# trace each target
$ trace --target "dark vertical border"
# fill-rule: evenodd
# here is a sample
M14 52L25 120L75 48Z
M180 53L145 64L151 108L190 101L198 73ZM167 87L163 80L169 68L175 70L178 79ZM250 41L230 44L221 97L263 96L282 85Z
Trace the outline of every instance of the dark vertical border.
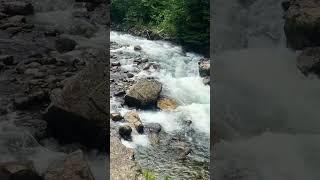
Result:
M210 3L210 49L209 47L210 51L210 75L211 84L210 91L210 178L211 180L215 178L213 178L214 168L214 158L213 154L214 140L213 126L214 116L214 90L215 86L214 84L215 80L214 75L214 70L213 61L214 63L213 54L214 51L213 46L214 31L213 26L213 1L215 0L211 0Z

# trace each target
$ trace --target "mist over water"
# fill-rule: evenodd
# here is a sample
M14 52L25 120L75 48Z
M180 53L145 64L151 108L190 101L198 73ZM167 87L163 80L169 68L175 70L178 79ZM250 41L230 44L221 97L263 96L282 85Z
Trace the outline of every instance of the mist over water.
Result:
M280 0L231 1L215 0L213 4L213 18L214 74L215 80L213 106L214 106L213 127L224 140L214 145L214 171L213 175L216 179L275 180L285 180L302 179L315 180L320 178L320 174L316 163L319 159L320 123L319 124L320 113L318 109L320 105L320 80L314 77L305 78L296 67L296 58L299 53L286 48L285 36L283 30L283 13Z

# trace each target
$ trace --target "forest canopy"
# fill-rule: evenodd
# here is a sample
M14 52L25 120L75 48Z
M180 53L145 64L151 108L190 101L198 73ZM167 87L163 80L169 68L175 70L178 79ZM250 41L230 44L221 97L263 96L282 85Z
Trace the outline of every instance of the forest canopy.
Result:
M116 24L128 27L133 27L139 29L147 29L174 40L190 49L202 51L209 51L210 21L210 12L209 14L210 4L209 0L112 0L111 5L111 19L114 24Z

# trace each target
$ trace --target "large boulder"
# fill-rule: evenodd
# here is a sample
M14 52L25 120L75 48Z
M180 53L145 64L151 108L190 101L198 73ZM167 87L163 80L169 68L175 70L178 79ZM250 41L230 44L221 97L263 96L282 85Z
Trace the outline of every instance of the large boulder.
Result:
M63 158L56 161L50 165L47 171L44 176L44 180L94 180L94 177L91 171L87 161L85 159L82 151L78 150L68 155Z
M144 108L155 105L158 99L162 89L162 84L159 82L155 80L151 79L144 79L140 80L130 88L125 97L125 102L128 106L132 106L142 108Z
M44 116L48 124L48 129L51 134L62 142L78 142L89 147L98 148L105 151L109 144L107 141L108 131L107 122L109 118L109 97L108 93L109 89L107 82L108 78L105 73L106 63L101 61L90 63L87 67L78 74L66 81L62 90L56 90L52 92L51 99L51 104L48 108ZM100 56L103 61L105 58Z
M302 52L298 57L297 62L297 66L300 70L301 72L307 76L310 74L315 74L319 76L320 78L320 47L313 47L309 48L305 48Z
M0 163L0 179L3 180L43 180L43 178L39 175L36 172L33 163L30 161L20 162L16 161L18 162L12 162Z
M292 0L286 3L285 8L287 10L285 14L285 24L284 28L287 39L288 46L294 49L301 49L305 47L316 46L320 46L320 20L319 22L320 14L320 1L316 0Z

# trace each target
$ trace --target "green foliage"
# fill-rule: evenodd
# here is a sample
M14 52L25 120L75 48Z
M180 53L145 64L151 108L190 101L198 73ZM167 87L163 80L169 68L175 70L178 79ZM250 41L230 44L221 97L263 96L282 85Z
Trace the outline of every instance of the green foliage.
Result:
M114 23L125 25L127 27L132 27L144 29L146 28L175 40L184 45L191 46L196 49L201 48L209 48L210 21L209 6L210 8L209 0L112 0L111 5L111 18Z
M157 180L155 175L152 171L146 170L144 170L143 175L145 178L145 180ZM163 179L165 180L169 180L171 179L167 176Z

